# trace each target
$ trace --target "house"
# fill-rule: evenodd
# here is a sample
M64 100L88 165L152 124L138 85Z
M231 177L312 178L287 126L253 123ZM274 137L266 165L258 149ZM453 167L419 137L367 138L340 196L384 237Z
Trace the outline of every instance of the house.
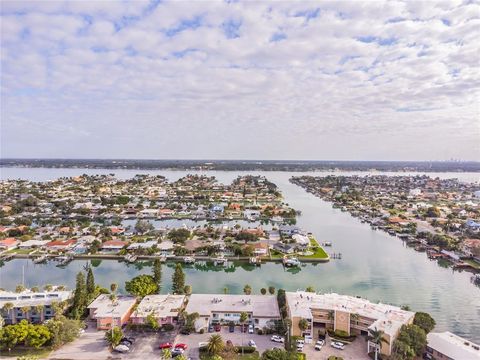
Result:
M28 240L20 243L18 244L18 248L23 249L27 249L40 248L46 246L47 243L49 243L49 240L43 240L31 239L33 240Z
M294 234L292 237L292 238L295 242L298 248L303 249L305 249L310 246L310 240L308 237L308 236L300 234Z
M128 322L136 304L136 298L131 296L118 296L113 302L107 294L100 294L88 307L90 318L97 321L97 330L107 330L112 328L112 326L116 326L120 327Z
M77 240L71 239L69 240L57 240L51 241L46 244L46 247L50 250L63 251L70 250L76 244Z
M123 248L128 245L128 242L127 242L120 240L111 240L104 242L101 246L102 252L110 252L115 253L119 251Z
M447 359L476 360L480 360L480 346L461 337L447 331L448 332L436 333L431 333L427 334L426 358L438 360L443 359Z
M291 244L286 244L279 242L278 242L273 245L273 249L280 252L285 254L289 254L294 253L294 246L290 245Z
M174 245L172 241L171 241L165 240L167 241L163 241L157 245L157 247L161 255L167 257L174 256Z
M52 303L60 303L69 299L74 295L71 291L57 291L57 290L41 292L33 292L29 290L26 290L20 293L4 291L0 291L0 313L4 320L5 324L15 324L25 319L33 323L42 323L46 320L53 318L55 314L55 308ZM7 310L6 304L11 304L11 308ZM27 307L28 311L24 312Z
M264 256L268 255L268 244L264 243L255 243L254 245L253 243L254 251L254 255L257 256Z
M196 312L200 315L195 324L196 331L203 329L207 329L211 323L231 323L229 322L239 323L240 319L240 314L245 311L248 315L248 322L256 328L262 328L270 322L281 319L276 296L272 295L247 295L192 294L185 309L187 313L192 313Z
M374 329L383 331L385 340L380 347L379 352L390 357L392 350L392 346L402 326L413 323L415 312L405 311L398 307L380 303L372 303L365 299L332 293L322 294L311 293L302 291L286 293L288 315L292 322L291 336L302 336L309 335L313 337L328 330L340 330L350 334L368 335ZM299 323L300 319L307 319L309 325L306 331L300 330ZM369 341L367 345L367 353L373 352L377 345Z
M254 220L258 219L261 215L261 214L259 210L257 210L248 209L243 212L245 218L249 220Z
M280 232L275 230L270 230L272 231L268 231L268 239L271 241L280 241L281 239Z
M279 228L280 233L283 235L287 236L291 236L300 232L300 228L296 226L292 225L281 225Z
M144 249L148 249L153 247L157 245L157 241L153 240L151 240L141 243L139 242L130 244L127 249L129 250Z
M0 240L0 250L11 250L17 248L20 241L14 238L6 238L2 240Z
M173 295L169 294L167 295L148 295L143 298L130 318L133 324L144 324L148 321L146 319L150 314L154 315L159 325L170 324L177 324L179 315L185 307L186 301L186 297L183 295Z

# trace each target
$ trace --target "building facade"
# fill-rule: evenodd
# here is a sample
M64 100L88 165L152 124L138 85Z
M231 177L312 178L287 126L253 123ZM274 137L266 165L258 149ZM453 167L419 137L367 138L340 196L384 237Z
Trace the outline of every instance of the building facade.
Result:
M130 319L132 324L146 324L148 315L153 315L157 321L158 325L161 326L165 324L174 324L178 323L179 315L185 307L186 303L186 297L183 295L173 295L169 294L167 295L149 295L144 297L138 305L136 309L133 313Z

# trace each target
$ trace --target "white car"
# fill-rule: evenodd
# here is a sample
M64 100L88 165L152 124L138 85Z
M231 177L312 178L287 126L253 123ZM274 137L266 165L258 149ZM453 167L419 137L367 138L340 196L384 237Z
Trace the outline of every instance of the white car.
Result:
M248 329L248 333L251 334L255 333L254 332L254 328L253 325L249 325Z
M322 348L324 344L324 341L322 340L318 340L320 341L317 341L314 348L316 349L314 350L320 351Z
M343 343L339 342L332 342L331 345L333 347L340 350L344 350L344 346L345 347Z
M277 335L274 335L271 337L271 341L279 343L284 343L285 341L286 340L282 337Z
M302 339L297 339L296 342L297 346L299 345L303 346L305 343L306 342Z
M297 349L296 347L297 352L302 352L304 347L304 344L297 344Z
M248 346L256 348L257 346L254 340L249 340L248 345Z
M116 346L114 349L115 352L124 353L125 353L129 352L130 348L125 345L119 344L121 345Z

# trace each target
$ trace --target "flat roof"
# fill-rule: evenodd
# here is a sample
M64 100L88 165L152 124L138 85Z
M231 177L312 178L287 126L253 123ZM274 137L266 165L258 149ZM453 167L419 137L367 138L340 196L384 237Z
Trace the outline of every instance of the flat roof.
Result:
M277 301L276 296L272 295L250 295L196 294L192 294L189 299L186 309L187 313L197 312L202 316L210 316L213 312L230 313L237 313L244 312L251 313L253 317L279 318L280 314Z
M303 291L286 292L287 303L292 317L301 317L309 319L312 318L311 310L319 309L324 310L342 311L351 313L375 320L370 327L381 330L390 335L395 334L402 325L407 323L415 314L414 312L402 310L401 308L392 305L379 303L373 303L366 299L332 293L323 294L311 293Z
M72 291L66 291L34 292L27 290L20 293L13 292L7 291L0 291L0 309L7 303L12 303L16 307L30 306L43 305L50 305L55 302L59 302L64 301L72 297L73 295Z
M136 298L131 296L118 296L114 303L110 300L109 295L105 294L100 294L88 307L88 309L93 309L95 310L94 314L95 318L102 317L121 317L125 315L130 309L130 308L136 304Z
M476 360L480 359L480 346L470 341L447 331L448 332L436 333L428 333L427 338L428 346L433 349L453 359L470 360Z
M163 318L171 316L178 316L179 309L183 306L186 297L183 295L173 295L169 294L167 295L151 295L145 296L139 304L133 315L135 317L145 317L152 313L157 317Z

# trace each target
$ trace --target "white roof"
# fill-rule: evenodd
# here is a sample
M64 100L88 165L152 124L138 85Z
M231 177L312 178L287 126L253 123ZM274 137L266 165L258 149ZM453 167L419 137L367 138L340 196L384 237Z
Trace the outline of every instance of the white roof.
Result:
M154 246L155 245L157 245L157 241L153 240L149 241L141 243L133 243L130 245L129 245L127 249L147 248L150 248Z
M429 347L447 356L452 359L459 360L476 360L480 359L480 346L449 332L445 332L441 333L429 333L427 336L428 347Z
M173 295L169 294L167 295L151 295L145 296L139 304L134 314L134 317L145 317L152 313L158 318L163 318L171 316L178 316L178 313L185 301L185 295Z
M325 294L318 294L301 291L295 292L286 292L287 302L290 310L290 314L294 317L312 318L311 309L318 309L348 312L375 320L369 328L381 330L390 335L394 335L402 325L407 323L416 313L403 310L398 307L391 305L379 303L378 304L372 303L366 299L333 293Z
M105 294L100 294L87 308L95 310L94 315L95 318L110 317L123 317L136 303L136 298L129 296L118 296L114 303L110 300L109 295Z
M173 249L174 245L173 242L169 241L170 240L165 240L158 244L157 246L159 250L169 250Z
M28 290L19 293L7 291L0 291L0 308L2 308L4 304L8 303L12 303L16 307L30 306L43 305L49 305L55 302L59 302L64 301L72 297L73 293L70 291L33 292Z
M296 243L302 245L306 246L310 244L310 240L309 240L308 236L303 235L299 234L296 234L292 236L292 239L296 241Z
M276 296L272 295L242 295L196 294L192 294L189 299L186 309L187 313L197 312L202 316L210 316L213 312L230 313L239 313L244 312L251 313L253 317L276 318L280 317Z
M33 240L29 240L19 243L18 246L20 247L24 247L43 246L47 244L51 240L39 240L31 239Z

